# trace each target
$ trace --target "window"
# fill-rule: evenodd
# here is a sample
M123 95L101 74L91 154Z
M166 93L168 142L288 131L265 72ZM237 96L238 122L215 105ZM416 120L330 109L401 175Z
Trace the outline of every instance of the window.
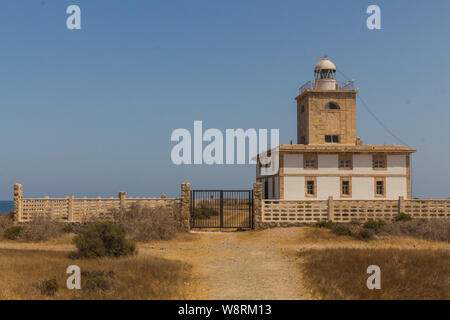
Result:
M315 197L316 195L316 178L314 177L305 177L305 196L308 197Z
M305 107L306 106L302 105L301 110L302 113L306 112L305 111Z
M375 196L378 197L384 197L386 193L386 180L383 176L383 178L375 178Z
M340 193L341 197L351 197L352 193L352 189L351 178L349 177L341 177L340 180L341 188Z
M325 109L328 110L339 110L340 108L336 103L330 102L326 104Z
M387 166L386 155L373 155L373 169L376 170L386 170Z
M315 168L315 160L306 160L305 163L305 168Z
M377 181L376 184L376 194L379 195L383 195L384 193L384 186L383 181Z
M325 135L325 142L328 143L338 143L340 142L339 135Z
M264 199L268 199L269 198L269 194L268 192L269 187L268 187L269 185L267 180L265 180L264 185Z
M352 159L352 154L339 154L339 169L342 170L350 170L353 168Z
M317 169L318 165L318 160L317 162L318 157L316 153L307 153L303 154L303 168L306 169Z
M350 161L348 160L341 160L340 163L340 168L342 168L347 169L345 168L350 168Z
M274 200L275 196L275 179L273 176L272 181L272 197Z

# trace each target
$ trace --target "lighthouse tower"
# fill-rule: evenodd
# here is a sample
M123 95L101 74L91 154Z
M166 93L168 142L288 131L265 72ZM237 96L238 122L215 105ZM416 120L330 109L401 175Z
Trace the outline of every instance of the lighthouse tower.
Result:
M336 80L336 65L325 56L316 65L314 71L314 81L308 83L300 89L300 94L295 98L297 102L297 127L298 143L306 145L338 144L351 145L356 145L358 141L356 134L356 97L358 90L353 89L353 82L341 83Z

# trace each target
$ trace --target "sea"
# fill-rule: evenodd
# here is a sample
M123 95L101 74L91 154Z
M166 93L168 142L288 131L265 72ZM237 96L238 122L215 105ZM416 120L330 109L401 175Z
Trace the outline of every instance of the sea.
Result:
M14 201L4 201L0 200L0 214L4 214L8 213L13 210L14 206Z

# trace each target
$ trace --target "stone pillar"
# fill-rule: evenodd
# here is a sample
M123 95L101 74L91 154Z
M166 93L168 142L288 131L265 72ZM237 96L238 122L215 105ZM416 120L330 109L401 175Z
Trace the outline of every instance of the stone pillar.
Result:
M73 204L74 196L72 195L67 197L68 205L68 222L74 222L73 217Z
M23 190L23 186L20 184L14 184L14 207L13 211L14 219L15 222L21 222L22 220L23 206L22 208Z
M328 220L334 222L334 207L333 198L334 197L330 196L328 198Z
M190 183L182 183L181 186L181 212L180 212L184 227L186 231L189 231L190 227L190 220L191 198L191 188Z
M126 208L126 193L127 195L126 191L121 191L118 193L118 197L120 201L120 210L125 210Z
M258 229L262 227L262 207L263 203L262 196L262 184L261 182L257 182L253 184L253 194L254 208L253 227L254 229Z
M398 213L404 213L404 198L403 196L399 196L398 203Z

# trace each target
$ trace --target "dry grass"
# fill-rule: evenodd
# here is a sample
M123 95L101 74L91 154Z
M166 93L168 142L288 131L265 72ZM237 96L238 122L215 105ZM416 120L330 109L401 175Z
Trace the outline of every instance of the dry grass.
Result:
M68 257L67 252L60 252L25 250L0 250L0 299L181 299L186 298L187 291L192 284L189 279L190 275L190 266L184 263L143 255L132 257L112 259L73 260ZM112 287L108 290L102 292L90 290L67 290L66 285L67 278L66 269L70 265L78 265L85 272L101 272L113 274ZM59 289L54 296L43 296L37 287L39 280L56 278Z
M450 242L450 219L442 219L438 220L415 220L409 221L389 222L380 228L378 235L383 236L387 235L390 236L394 236L409 237L413 238L433 241L437 241Z
M3 235L5 230L12 226L13 226L14 220L13 222L13 217L11 213L7 214L1 214L0 217L0 240L1 240L5 239Z
M305 283L316 298L324 299L450 299L450 250L440 249L436 250L422 249L347 249L306 250L299 253L301 261L301 269ZM378 265L381 269L381 290L369 290L365 284L369 276L366 272L368 265Z
M174 212L173 208L162 207L152 208L138 205L134 205L127 209L122 211L119 210L113 211L114 221L122 227L129 238L135 241L144 242L158 240L169 240L174 238L176 234L182 230L182 223Z

